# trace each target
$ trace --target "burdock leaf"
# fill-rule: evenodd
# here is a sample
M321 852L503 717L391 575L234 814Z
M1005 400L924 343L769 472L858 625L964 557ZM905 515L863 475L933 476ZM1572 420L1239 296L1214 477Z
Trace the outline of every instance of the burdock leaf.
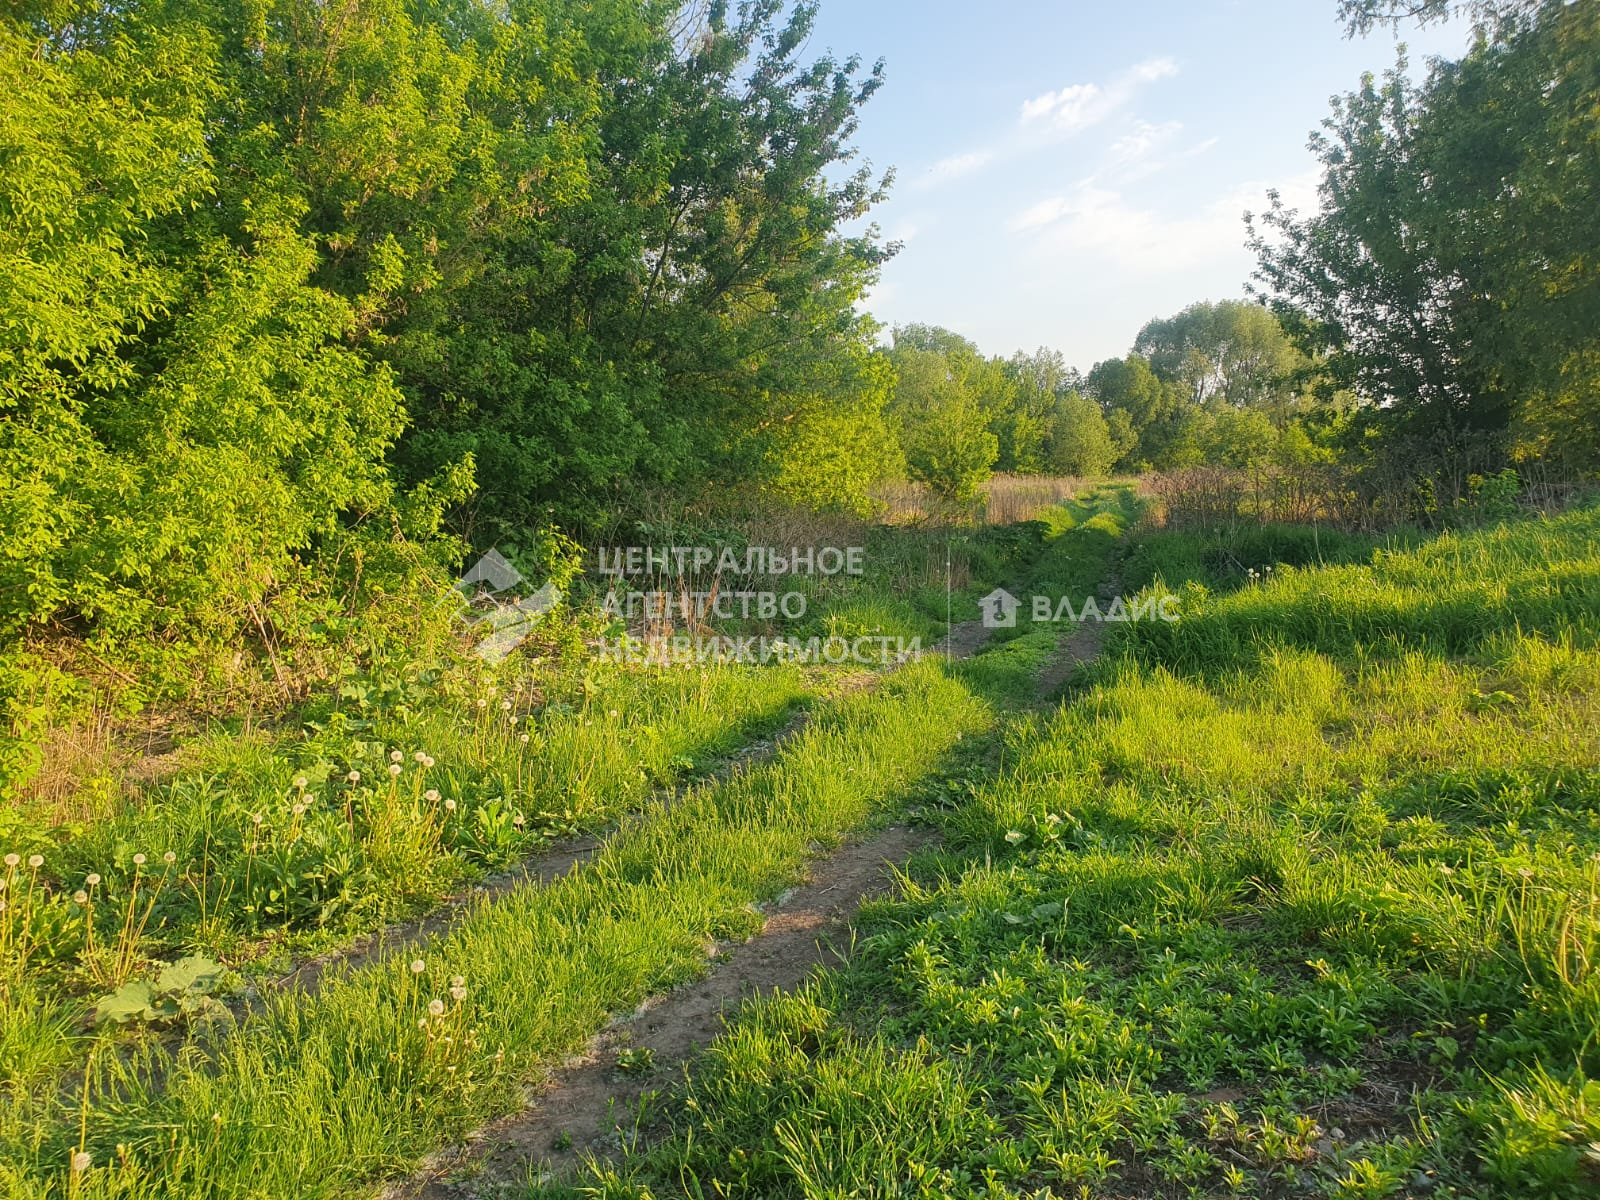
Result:
M226 969L203 955L193 955L181 958L162 969L156 980L156 990L162 993L193 993L207 994L214 990L221 980Z
M97 1024L109 1021L121 1023L136 1019L147 1019L152 1012L153 992L149 982L135 980L125 983L110 995L101 999L94 1009L94 1019Z

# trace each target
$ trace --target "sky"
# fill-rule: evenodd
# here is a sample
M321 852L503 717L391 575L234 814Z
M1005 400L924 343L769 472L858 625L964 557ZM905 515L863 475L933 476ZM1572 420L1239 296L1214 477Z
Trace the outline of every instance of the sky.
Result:
M864 107L856 143L863 161L897 172L891 196L871 217L887 238L905 243L864 306L887 325L921 322L950 327L992 355L1051 345L1079 368L1127 353L1141 325L1198 301L1242 297L1253 265L1241 216L1267 208L1266 191L1275 187L1293 207L1313 206L1318 173L1307 139L1329 112L1330 97L1357 88L1363 72L1391 68L1402 39L1418 72L1430 55L1458 56L1470 39L1463 23L1345 38L1333 0L1010 0L986 10L965 0L824 0L808 50L885 59L887 84Z

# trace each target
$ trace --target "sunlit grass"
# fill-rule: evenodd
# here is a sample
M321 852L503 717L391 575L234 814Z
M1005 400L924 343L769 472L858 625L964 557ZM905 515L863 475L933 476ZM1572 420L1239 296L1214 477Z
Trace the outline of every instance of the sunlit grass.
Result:
M591 1174L583 1194L612 1196L1071 1195L1586 1196L1600 1177L1600 627L1600 514L1593 510L1462 534L1329 567L1275 565L1189 588L1183 623L1123 627L1112 652L1050 717L1014 721L1005 768L950 805L946 851L919 864L903 898L868 913L856 959L790 998L752 1006L700 1064L652 1149Z

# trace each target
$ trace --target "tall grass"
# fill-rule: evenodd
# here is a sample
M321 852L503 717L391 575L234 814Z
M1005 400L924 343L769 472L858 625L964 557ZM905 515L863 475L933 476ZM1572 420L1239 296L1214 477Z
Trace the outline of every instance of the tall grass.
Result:
M854 961L791 997L752 1005L698 1067L648 1151L591 1172L582 1194L620 1196L1158 1195L1580 1197L1594 1194L1600 1137L1600 601L1600 514L1592 510L1447 536L1345 565L1292 567L1191 589L1181 624L1126 626L1116 649L1048 720L1016 719L1006 766L949 809L947 851L916 866L904 897L867 914Z
M53 1098L14 1092L4 1135L4 1181L13 1193L38 1195L55 1186L86 1196L325 1196L404 1164L481 1116L514 1103L514 1081L576 1046L611 1014L703 969L706 941L747 931L756 918L749 906L791 881L816 843L836 839L933 767L962 734L981 730L992 718L983 704L932 665L900 672L875 695L847 697L822 714L773 761L629 826L588 868L542 890L526 889L476 911L451 933L420 951L416 963L385 962L331 983L314 997L282 996L219 1046L198 1037L174 1056L151 1045L135 1061L101 1060L89 1077L82 1146L93 1166L73 1175L70 1160L80 1140L76 1125L40 1119L54 1111Z

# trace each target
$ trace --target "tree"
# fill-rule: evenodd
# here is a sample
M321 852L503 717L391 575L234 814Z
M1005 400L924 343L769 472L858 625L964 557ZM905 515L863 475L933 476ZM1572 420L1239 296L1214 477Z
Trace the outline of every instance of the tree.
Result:
M1051 469L1060 474L1090 478L1107 476L1122 452L1113 439L1111 430L1099 406L1094 402L1074 392L1069 392L1057 402L1051 437Z
M1134 352L1148 360L1153 371L1164 381L1182 386L1191 404L1215 404L1266 411L1279 426L1287 420L1296 400L1295 379L1306 363L1284 331L1276 315L1260 304L1225 301L1192 305L1175 316L1146 323L1134 342Z
M920 338L902 343L898 335L890 356L897 375L893 410L911 477L927 484L940 497L955 504L974 500L980 487L990 477L999 454L998 440L989 428L989 416L978 403L977 396L966 387L966 378L953 370L945 353L919 347L930 343Z
M1325 166L1319 211L1303 218L1277 203L1252 233L1262 294L1327 358L1330 376L1368 401L1352 428L1357 437L1436 479L1451 494L1461 494L1469 474L1501 466L1517 437L1525 448L1538 445L1537 414L1572 410L1552 397L1581 396L1592 386L1593 330L1600 319L1600 269L1591 250L1600 242L1600 168L1593 115L1600 90L1600 14L1593 5L1550 3L1505 7L1462 61L1435 64L1423 85L1410 83L1403 66L1342 100L1314 144Z
M1004 468L1021 473L1038 473L1057 458L1052 444L1059 417L1059 404L1082 382L1078 372L1067 365L1061 352L1041 346L1031 354L1017 352L1003 366L1013 390L1010 409L997 432L1001 445L1001 461Z
M1126 428L1136 439L1135 444L1123 454L1120 463L1126 469L1164 468L1175 465L1173 458L1189 409L1197 407L1187 400L1180 386L1164 382L1139 354L1130 354L1127 358L1108 360L1095 365L1087 377L1086 386L1112 422L1118 413L1125 414Z

